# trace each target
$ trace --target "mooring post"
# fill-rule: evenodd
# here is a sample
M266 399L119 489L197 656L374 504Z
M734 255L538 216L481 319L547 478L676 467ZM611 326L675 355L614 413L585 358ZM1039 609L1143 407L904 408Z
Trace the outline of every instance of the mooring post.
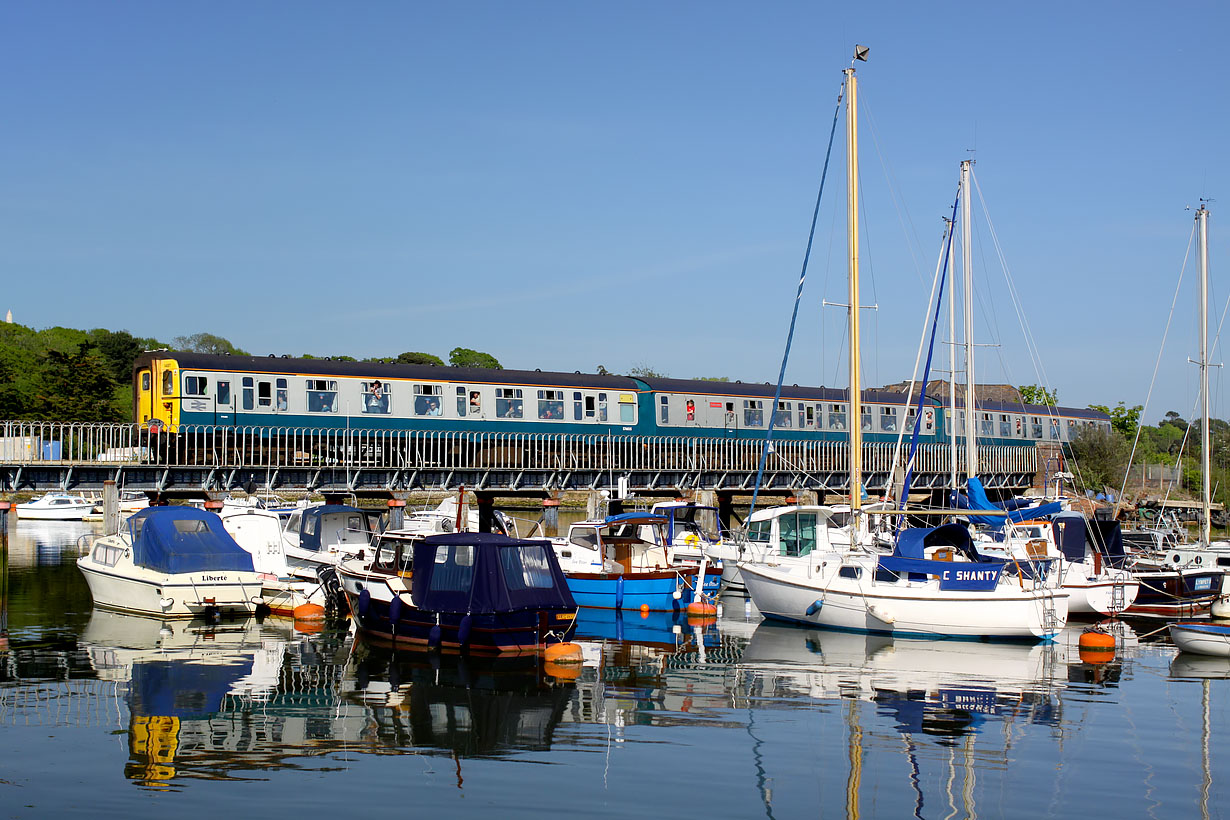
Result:
M493 495L486 493L479 493L475 492L475 497L478 515L478 531L481 533L489 533L493 532L494 518L494 503L495 499Z
M103 485L103 535L113 535L119 532L119 492L115 480L104 480Z
M405 524L406 493L395 493L393 498L389 499L387 503L388 509L388 530L398 530L403 528Z
M9 511L12 505L10 501L0 501L0 651L7 651L9 647L8 626L9 575L9 548L8 537Z
M556 497L550 497L543 500L543 524L544 534L548 537L557 537L559 533L559 512L560 500Z

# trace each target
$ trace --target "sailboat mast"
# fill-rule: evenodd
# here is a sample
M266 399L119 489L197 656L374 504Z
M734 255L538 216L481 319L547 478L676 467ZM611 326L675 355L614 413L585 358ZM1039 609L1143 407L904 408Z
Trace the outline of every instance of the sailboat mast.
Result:
M844 71L847 79L846 101L848 254L850 359L849 364L850 446L849 465L850 499L853 529L857 530L858 516L861 508L862 464L861 394L859 308L859 245L857 119L857 83L855 70L852 66Z
M958 418L956 397L957 379L956 356L955 303L955 286L949 285L948 292L949 342L949 409L947 430L950 453L950 489L955 492L958 488L958 456L956 419ZM955 225L947 224L948 231L955 230Z
M961 217L962 258L964 284L964 338L966 390L965 396L966 478L977 476L979 470L976 441L975 375L973 334L973 280L972 267L970 183L971 160L966 160L961 163L960 187Z
M1196 214L1198 229L1198 255L1200 274L1200 361L1199 359L1202 409L1201 421L1202 479L1202 512L1201 545L1206 546L1211 542L1210 435L1210 410L1208 368L1208 238L1207 233L1208 211L1202 203Z

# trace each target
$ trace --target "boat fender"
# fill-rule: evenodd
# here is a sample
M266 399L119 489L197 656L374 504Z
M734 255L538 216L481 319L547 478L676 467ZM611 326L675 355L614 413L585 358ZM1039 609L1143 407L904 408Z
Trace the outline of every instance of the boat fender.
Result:
M358 610L360 617L366 617L370 608L371 595L369 590L365 588L360 592L358 599Z
M807 616L812 616L819 612L823 605L823 599L817 599L807 608L806 613Z
M395 629L400 619L404 605L400 595L394 595L389 606L389 618L391 627Z
M442 629L439 620L439 616L437 613L436 622L430 629L428 637L428 646L433 649L437 649L441 646L442 640Z
M615 610L622 610L624 595L625 582L622 575L617 578L615 594Z
M885 609L870 604L867 609L872 616L886 624L892 625L895 621L895 618L891 612Z
M159 600L160 606L164 609L170 609L174 604L174 599L168 597L164 597Z
M463 648L467 647L472 629L472 616L468 613L461 619L458 630L458 643Z

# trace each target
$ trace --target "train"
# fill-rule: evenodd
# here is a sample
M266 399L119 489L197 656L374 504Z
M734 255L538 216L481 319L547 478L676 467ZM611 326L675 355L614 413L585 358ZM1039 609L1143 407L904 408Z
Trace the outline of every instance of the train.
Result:
M139 354L133 368L134 423L157 432L175 433L186 428L219 427L253 430L344 428L352 430L399 430L738 438L763 438L771 420L776 439L845 440L850 422L847 389L784 385L774 408L775 384L598 374L473 368L291 357L222 355L162 350ZM992 445L1067 444L1084 428L1111 428L1110 416L1097 410L978 400L976 430L980 443ZM912 432L918 410L916 396L908 407L906 392L864 390L861 422L865 442L896 441L901 431ZM965 410L959 400L955 420L942 400L929 395L922 400L921 443L947 442L951 423L962 435Z

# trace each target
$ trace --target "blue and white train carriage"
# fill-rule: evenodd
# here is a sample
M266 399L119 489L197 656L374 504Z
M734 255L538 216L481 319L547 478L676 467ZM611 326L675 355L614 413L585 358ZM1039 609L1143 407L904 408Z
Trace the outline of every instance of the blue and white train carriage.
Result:
M762 437L774 413L774 438L844 440L850 421L846 390L822 387L785 386L775 408L773 384L471 368L158 351L141 354L134 366L135 423L172 432L195 425L246 428L329 428L530 433L562 433L743 438ZM984 444L1066 443L1084 426L1110 427L1109 417L1099 411L987 401L978 403L977 433ZM905 393L865 390L861 422L865 441L895 441L901 428L912 430L917 408L907 405ZM947 441L947 407L929 396L924 403L921 435L924 442ZM964 408L958 405L957 431L964 430Z

